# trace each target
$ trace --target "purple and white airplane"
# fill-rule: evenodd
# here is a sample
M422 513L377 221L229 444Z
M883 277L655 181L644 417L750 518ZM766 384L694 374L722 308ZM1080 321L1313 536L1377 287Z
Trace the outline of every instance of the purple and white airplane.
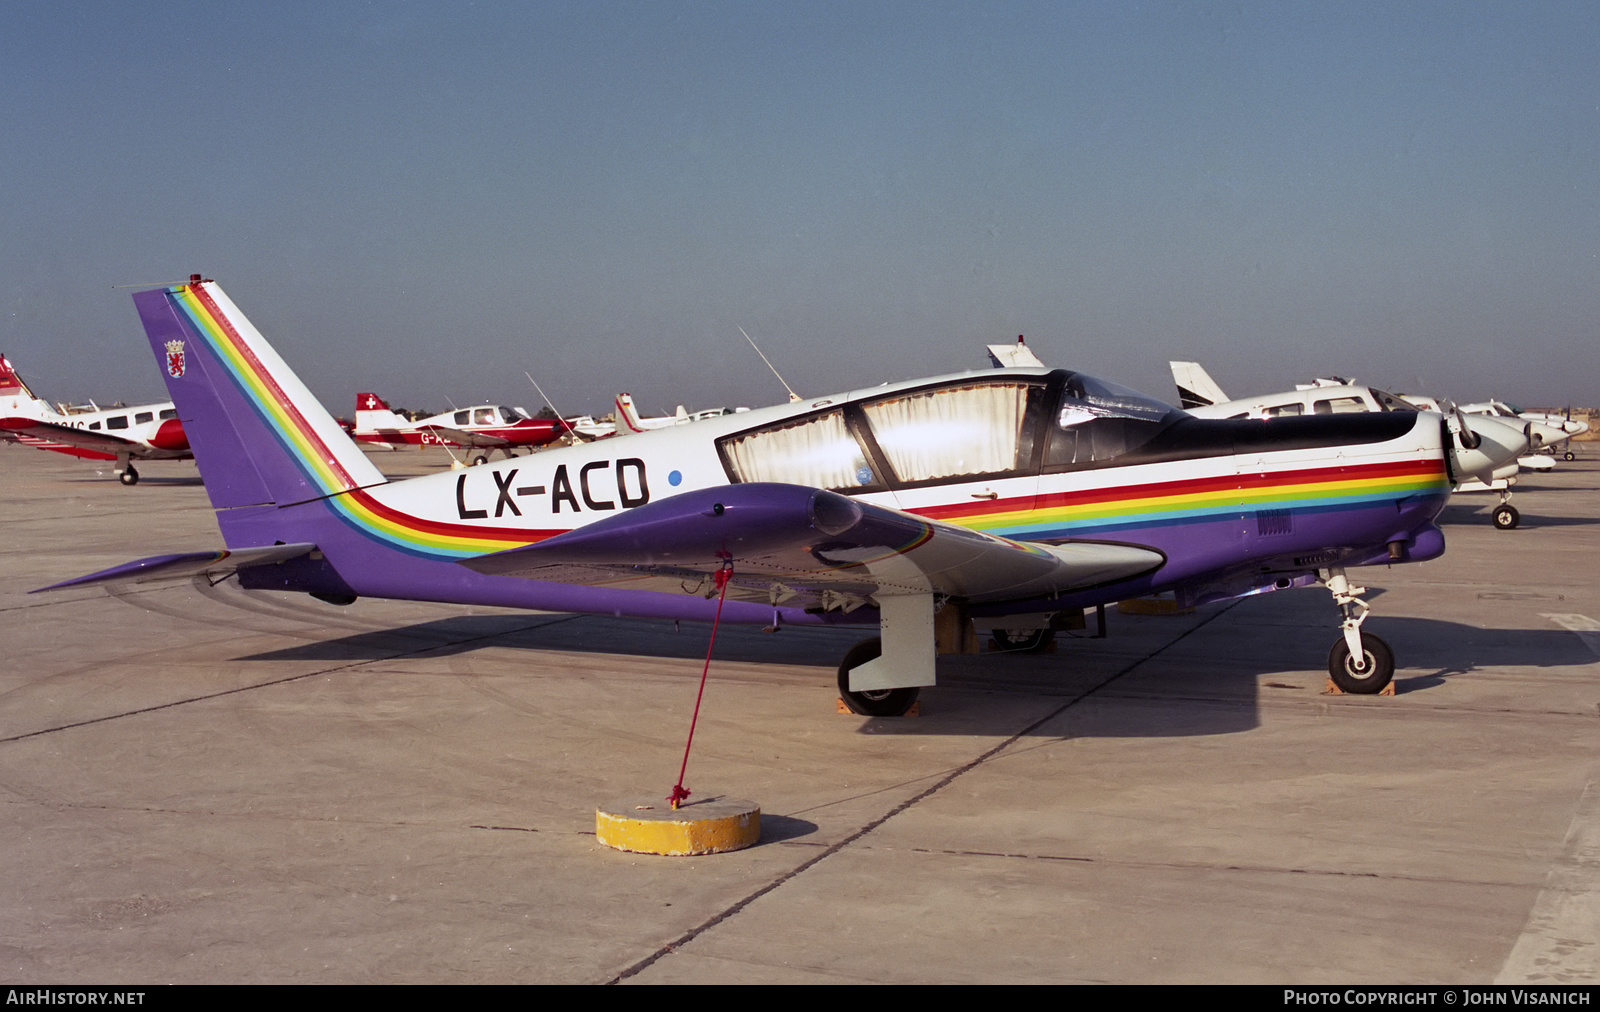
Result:
M362 596L683 619L784 625L875 624L880 634L849 651L837 673L842 698L859 714L900 715L933 680L937 651L973 651L980 628L1010 649L1038 648L1059 628L1080 628L1085 608L1170 590L1184 606L1321 582L1344 616L1329 661L1330 676L1347 692L1379 692L1393 677L1391 649L1361 627L1368 610L1347 569L1435 558L1445 549L1436 521L1453 481L1445 419L1427 411L1255 420L1203 420L1110 383L1064 369L1004 368L878 386L411 480L387 481L214 281L192 282L133 295L214 506L227 550L154 556L54 586L236 575L243 587L305 593L338 605Z

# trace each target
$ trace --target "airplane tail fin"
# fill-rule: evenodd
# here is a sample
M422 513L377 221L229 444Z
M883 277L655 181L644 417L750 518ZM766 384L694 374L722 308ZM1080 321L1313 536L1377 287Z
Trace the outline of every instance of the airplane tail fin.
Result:
M625 392L617 395L615 402L615 428L618 435L644 431L644 427L641 423L639 415L630 394Z
M135 293L133 297L215 509L260 505L288 506L387 481L216 283L195 275L189 284Z
M1230 399L1197 362L1170 361L1170 366L1180 399L1180 407L1186 409L1226 402Z
M359 433L398 428L408 427L410 423L392 410L382 398L371 392L357 393L354 430Z
M24 412L29 417L33 417L39 408L48 407L36 397L17 373L12 365L4 355L0 353L0 410L10 414Z

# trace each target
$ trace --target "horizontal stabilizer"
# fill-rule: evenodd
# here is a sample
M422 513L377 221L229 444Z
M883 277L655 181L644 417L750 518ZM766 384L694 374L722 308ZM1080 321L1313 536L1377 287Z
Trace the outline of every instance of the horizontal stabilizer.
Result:
M123 583L138 584L184 580L203 574L214 581L224 579L240 569L282 562L306 555L316 550L316 545L303 543L276 545L230 551L226 550L161 555L137 560L91 574L30 591L34 593L89 585Z
M1125 579L1158 568L1165 560L1161 553L1128 546L1085 543L1051 546L1018 542L807 487L772 483L751 483L694 491L652 503L535 544L459 562L481 573L581 584L694 593L708 593L713 575L726 565L732 568L730 597L807 607L856 607L875 594L940 593L975 601L1061 592Z

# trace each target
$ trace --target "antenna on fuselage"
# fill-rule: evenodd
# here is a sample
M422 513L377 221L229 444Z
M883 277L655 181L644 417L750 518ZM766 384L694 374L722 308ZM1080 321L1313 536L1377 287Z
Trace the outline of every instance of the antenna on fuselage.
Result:
M527 370L523 373L556 417L557 421L566 429L569 435L574 431L550 399Z
M743 327L739 325L740 332L757 352L769 369L786 389L791 403L799 402L801 398L783 378Z

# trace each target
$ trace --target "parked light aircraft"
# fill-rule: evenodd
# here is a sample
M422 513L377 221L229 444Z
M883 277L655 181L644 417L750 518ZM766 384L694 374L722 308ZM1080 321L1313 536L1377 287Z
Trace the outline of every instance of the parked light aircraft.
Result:
M1182 404L1195 417L1227 419L1259 419L1375 412L1413 412L1420 407L1399 396L1338 377L1318 380L1291 391L1231 400L1197 362L1169 362ZM1534 424L1511 425L1480 415L1468 415L1448 405L1431 401L1432 411L1442 413L1452 437L1449 448L1456 491L1498 491L1502 498L1492 515L1497 529L1511 530L1520 524L1520 514L1510 502L1519 467L1518 458L1530 452L1541 435Z
M1469 414L1481 414L1509 420L1513 418L1542 425L1559 432L1547 434L1544 446L1552 450L1559 445L1564 446L1563 459L1571 461L1577 457L1570 447L1571 438L1589 431L1588 422L1572 419L1570 407L1565 413L1525 411L1496 399L1486 402L1462 405L1461 410Z
M1435 520L1451 492L1445 423L1438 414L1414 412L1302 417L1275 423L1199 419L1116 385L1063 369L998 369L898 383L706 420L692 425L563 448L469 470L390 482L372 465L217 284L196 275L190 283L133 295L153 348L183 347L189 367L166 377L193 444L228 549L151 557L48 587L236 575L243 587L303 592L336 604L367 596L610 614L784 625L878 624L880 636L853 647L838 668L842 697L858 714L902 714L933 680L936 651L973 649L975 628L991 628L1007 643L1044 643L1054 627L1108 601L1169 591L1185 606L1322 582L1344 615L1328 672L1348 692L1376 692L1391 680L1395 659L1386 643L1361 629L1369 610L1348 569L1436 558L1446 545Z
M351 434L356 441L388 445L392 448L421 445L459 446L477 451L470 460L475 464L485 464L496 449L509 459L517 448L532 448L550 444L572 430L565 422L556 419L531 417L525 409L507 406L479 405L442 413L414 422L392 411L383 399L372 393L359 393L354 424Z
M641 417L630 393L617 394L615 401L615 434L622 435L667 428L748 411L747 408L725 408L709 409L691 413L682 405L678 405L674 414L666 416Z
M115 472L124 485L134 485L140 480L133 459L192 459L187 439L172 402L120 408L59 412L46 402L35 396L4 356L0 354L0 439L91 460L116 461Z

